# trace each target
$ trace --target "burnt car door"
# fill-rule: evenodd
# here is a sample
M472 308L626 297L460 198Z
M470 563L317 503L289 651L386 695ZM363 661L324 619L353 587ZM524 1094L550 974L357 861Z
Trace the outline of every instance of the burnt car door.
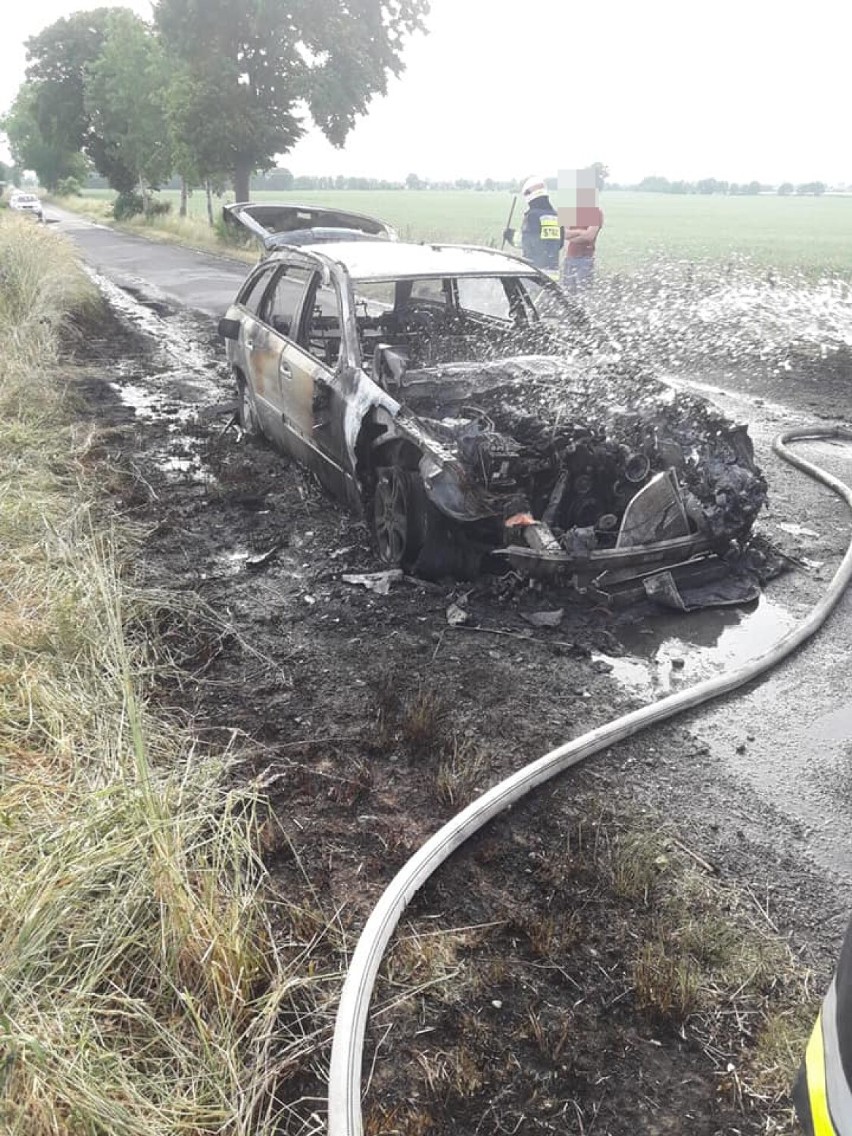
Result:
M346 399L341 378L347 362L344 341L343 309L340 286L327 272L318 270L313 273L302 308L298 325L283 351L284 365L281 369L289 419L298 436L303 458L333 493L347 497L352 480L344 433Z
M313 266L307 263L289 262L275 270L261 300L255 317L244 322L243 347L254 396L256 409L265 433L289 452L301 458L300 436L302 432L298 422L297 403L293 390L293 377L287 358L288 347L298 327L303 305L313 274Z

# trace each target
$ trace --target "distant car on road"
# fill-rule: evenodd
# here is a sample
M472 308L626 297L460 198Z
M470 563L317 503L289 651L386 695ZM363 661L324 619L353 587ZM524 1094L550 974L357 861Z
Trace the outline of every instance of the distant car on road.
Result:
M755 464L748 434L697 399L648 380L609 386L572 349L582 322L558 286L533 265L489 248L406 243L373 233L333 241L325 230L317 242L285 244L287 233L249 275L219 326L237 388L240 423L248 434L261 434L314 471L328 489L367 516L381 561L429 575L474 575L487 554L530 575L615 583L727 547L747 534L766 497L766 483Z
M40 221L44 220L43 206L38 196L27 192L17 191L12 193L9 202L9 208L15 211L34 215Z

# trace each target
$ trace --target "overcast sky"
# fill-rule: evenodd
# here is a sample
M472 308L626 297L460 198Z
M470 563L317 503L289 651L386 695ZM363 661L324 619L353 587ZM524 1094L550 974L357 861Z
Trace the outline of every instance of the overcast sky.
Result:
M848 146L849 46L852 35L852 5L846 0L809 0L805 4L770 0L602 0L526 0L502 5L490 0L431 0L430 33L408 44L405 72L357 126L343 151L336 151L313 132L280 162L297 173L369 175L401 180L412 171L422 178L514 178L606 161L614 181L633 182L650 173L691 180L709 175L730 180L852 182L852 152ZM89 5L60 0L25 0L4 5L0 69L0 107L7 108L22 80L25 65L24 40L62 16ZM126 4L147 18L152 8L146 0Z

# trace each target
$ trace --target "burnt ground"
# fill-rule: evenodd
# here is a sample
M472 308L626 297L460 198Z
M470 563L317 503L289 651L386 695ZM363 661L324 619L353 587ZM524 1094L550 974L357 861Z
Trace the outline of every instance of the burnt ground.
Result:
M230 391L210 326L161 307L156 317L127 303L77 344L80 416L97 427L88 454L111 502L142 534L136 565L142 584L200 598L210 615L163 629L186 678L160 695L190 717L200 738L221 747L238 738L249 755L242 775L263 778L276 822L266 828L266 863L291 915L279 915L283 935L293 933L293 911L316 931L325 920L339 929L317 948L322 967L339 972L371 907L398 867L430 834L481 790L546 751L637 704L598 656L618 657L623 636L654 619L653 609L595 610L570 592L532 588L511 575L462 584L401 581L384 596L341 580L344 574L376 570L366 526L330 501L307 474L263 444L244 439L228 424ZM684 912L671 923L670 881L687 870L723 882L723 909L740 912L761 936L776 927L824 983L845 913L836 890L801 853L801 833L716 766L688 716L621 745L540 790L461 849L413 901L377 992L365 1061L365 1124L369 1133L749 1133L792 1130L782 1083L766 1086L750 1076L758 1013L789 990L781 965L767 965L745 1012L718 1015L666 952L666 937L683 932ZM795 401L818 416L844 406L852 374L835 361L811 363L813 382L750 374L750 393ZM281 1082L280 1095L293 1106L288 1132L317 1131L324 1108L324 1051ZM533 628L527 615L563 607L558 628ZM464 626L448 625L451 602L468 612ZM625 879L625 864L639 865L651 849L646 873Z

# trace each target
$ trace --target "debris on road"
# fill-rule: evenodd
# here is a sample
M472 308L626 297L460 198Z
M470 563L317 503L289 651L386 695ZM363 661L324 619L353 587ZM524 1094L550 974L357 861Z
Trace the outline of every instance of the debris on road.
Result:
M646 578L643 582L646 595L658 605L676 611L687 613L712 607L741 606L757 600L762 590L754 577L742 577L730 575L689 588L679 589L672 572L660 572Z
M796 536L802 536L817 539L819 538L819 534L813 530L805 526L792 522L780 522L777 527L789 535Z
M390 569L373 573L353 574L343 574L341 578L346 583L363 587L369 591L379 595L388 595L392 584L403 580L403 571L399 569Z
M522 617L530 624L534 627L541 628L554 628L559 626L562 621L564 614L564 608L559 608L554 610L540 611L522 613Z
M467 623L469 618L469 613L463 608L455 603L451 603L446 610L446 615L447 623L452 627L458 627Z
M280 550L282 544L276 543L263 553L247 558L245 562L246 569L250 571L258 571L268 565L276 556Z

